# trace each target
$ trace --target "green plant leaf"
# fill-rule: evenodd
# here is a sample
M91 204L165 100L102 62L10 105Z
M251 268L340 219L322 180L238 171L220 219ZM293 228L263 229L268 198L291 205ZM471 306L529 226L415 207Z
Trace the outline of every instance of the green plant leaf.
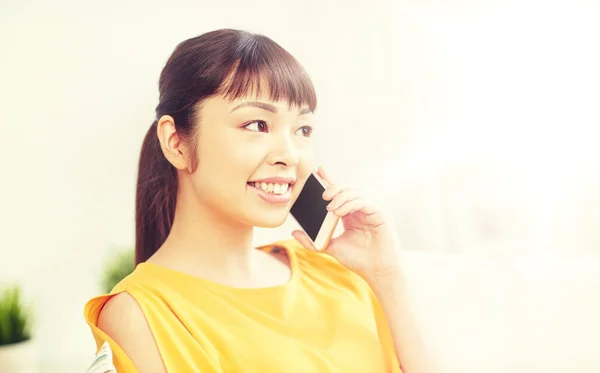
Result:
M105 293L110 293L115 286L123 279L133 272L135 268L135 255L133 249L126 249L112 256L107 262L101 280L101 290Z
M30 313L23 303L21 291L20 287L14 285L3 290L0 296L0 346L5 345L13 344L25 341L31 338L30 328L32 322L32 318Z

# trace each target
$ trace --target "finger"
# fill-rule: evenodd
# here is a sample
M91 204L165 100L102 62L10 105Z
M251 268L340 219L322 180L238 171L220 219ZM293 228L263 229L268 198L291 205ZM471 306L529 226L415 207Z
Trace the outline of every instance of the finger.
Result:
M309 250L318 251L314 246L311 240L307 234L303 231L299 230L292 231L292 235L305 249Z
M317 174L329 185L335 184L334 183L330 178L329 176L325 171L323 167L324 166L319 166L317 170Z
M328 201L333 199L339 194L342 192L346 191L350 188L349 187L341 185L333 184L329 186L328 186L324 192L323 193L323 199Z
M333 199L327 206L327 211L334 211L340 207L344 204L350 201L357 199L361 197L360 193L354 190L346 190L336 195Z
M349 201L340 206L332 212L337 216L343 217L351 213L359 211L367 215L367 219L371 225L371 223L375 223L379 210L362 197Z

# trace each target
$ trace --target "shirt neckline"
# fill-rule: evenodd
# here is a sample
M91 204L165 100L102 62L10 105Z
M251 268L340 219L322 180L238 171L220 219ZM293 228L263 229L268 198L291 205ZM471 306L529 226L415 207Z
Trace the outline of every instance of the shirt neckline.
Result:
M291 287L299 281L300 273L297 256L293 248L288 245L282 245L274 244L259 248L259 250L270 251L281 249L285 250L288 257L291 274L288 281L279 285L255 288L244 288L223 284L215 281L200 277L178 270L167 267L159 264L148 262L143 262L137 265L136 271L144 272L150 272L154 274L160 273L186 280L197 282L205 286L216 288L230 292L243 293L274 292L279 291L283 291Z

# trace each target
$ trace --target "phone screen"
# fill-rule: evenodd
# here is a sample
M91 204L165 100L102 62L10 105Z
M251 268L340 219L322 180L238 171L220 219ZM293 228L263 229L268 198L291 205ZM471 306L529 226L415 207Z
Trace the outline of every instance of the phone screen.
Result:
M301 192L290 211L292 215L313 241L315 241L328 212L326 207L329 202L323 199L322 195L325 189L312 173L307 180Z

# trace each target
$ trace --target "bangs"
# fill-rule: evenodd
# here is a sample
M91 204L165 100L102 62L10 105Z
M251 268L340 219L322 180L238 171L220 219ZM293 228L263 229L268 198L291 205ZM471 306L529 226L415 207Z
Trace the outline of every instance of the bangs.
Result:
M227 99L233 100L248 96L255 97L265 94L271 101L287 101L289 107L300 107L307 105L313 112L316 110L317 102L315 91L311 80L307 73L294 57L272 40L259 35L251 35L246 38L241 39L233 57L234 62L231 70L218 89L218 93Z

